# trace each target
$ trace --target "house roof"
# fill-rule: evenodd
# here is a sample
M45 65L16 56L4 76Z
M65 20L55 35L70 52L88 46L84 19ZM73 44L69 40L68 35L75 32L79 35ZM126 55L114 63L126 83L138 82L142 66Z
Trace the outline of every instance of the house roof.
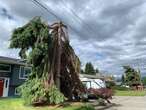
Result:
M100 75L92 75L84 74L80 74L81 79L82 78L86 78L97 79L104 79L104 76Z
M84 78L97 79L101 79L107 81L113 82L115 80L111 79L111 77L103 75L99 73L99 74L94 75L82 74L78 75L81 77L79 78Z
M12 58L1 56L0 57L0 63L11 64L22 65L26 65L25 60Z

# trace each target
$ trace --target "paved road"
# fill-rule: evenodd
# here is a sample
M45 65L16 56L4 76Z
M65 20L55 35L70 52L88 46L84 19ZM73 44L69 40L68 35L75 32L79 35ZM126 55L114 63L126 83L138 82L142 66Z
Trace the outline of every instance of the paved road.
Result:
M113 96L112 103L112 104L105 106L96 106L96 103L95 106L96 110L146 110L146 96L142 97L138 97L134 96L133 97L129 96L115 96L114 98Z

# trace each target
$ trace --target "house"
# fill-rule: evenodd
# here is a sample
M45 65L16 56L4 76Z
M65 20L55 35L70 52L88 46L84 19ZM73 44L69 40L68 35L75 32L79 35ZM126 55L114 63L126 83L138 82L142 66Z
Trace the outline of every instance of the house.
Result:
M25 64L24 60L17 59L5 57L0 56L0 97L16 96L19 95L19 94L16 88L22 84L23 84L26 79L28 78L28 74L31 72L31 68L28 66L26 66L26 62Z

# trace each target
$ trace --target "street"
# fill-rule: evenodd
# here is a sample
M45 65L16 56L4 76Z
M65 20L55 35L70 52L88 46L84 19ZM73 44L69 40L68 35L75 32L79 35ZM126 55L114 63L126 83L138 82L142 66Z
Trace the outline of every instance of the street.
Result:
M114 96L112 100L110 101L113 103L106 106L99 106L94 103L93 104L96 110L146 110L146 96L142 97L138 96Z

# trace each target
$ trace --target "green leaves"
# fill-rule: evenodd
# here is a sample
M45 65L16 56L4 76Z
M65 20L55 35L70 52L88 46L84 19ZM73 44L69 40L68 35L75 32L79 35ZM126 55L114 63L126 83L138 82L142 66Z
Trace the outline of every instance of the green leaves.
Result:
M63 94L57 89L55 85L51 86L51 88L49 90L48 94L49 100L51 104L58 104L64 102L65 98Z
M36 79L29 80L23 84L23 85L19 87L19 92L20 90L23 100L24 98L25 104L26 105L30 105L32 104L41 102L49 104L58 104L64 102L65 98L63 94L57 89L55 85L50 86L47 91L45 87L44 88L43 80L35 78Z
M50 39L49 37L50 37L48 26L41 21L40 17L36 17L33 19L27 24L22 27L20 27L14 30L14 31L10 40L11 41L10 44L10 48L16 48L25 49L23 48L27 49L34 48L35 45L38 45L35 43L45 43L43 42L42 41L42 40L46 41L47 44L48 43Z
M48 25L43 22L42 21L40 17L34 17L30 22L25 25L14 30L13 34L12 35L10 44L10 48L16 48L20 49L19 55L22 59L26 59L30 62L29 63L33 65L33 68L35 68L39 70L37 73L35 70L35 73L39 74L39 76L43 74L42 71L44 71L44 67L43 67L48 61L45 62L46 58L46 56L47 58L49 53L53 53L50 51L50 47L52 49L51 45L52 41L51 35L49 31ZM26 52L28 53L26 56ZM49 70L45 70L47 71ZM44 72L46 73L48 72Z

